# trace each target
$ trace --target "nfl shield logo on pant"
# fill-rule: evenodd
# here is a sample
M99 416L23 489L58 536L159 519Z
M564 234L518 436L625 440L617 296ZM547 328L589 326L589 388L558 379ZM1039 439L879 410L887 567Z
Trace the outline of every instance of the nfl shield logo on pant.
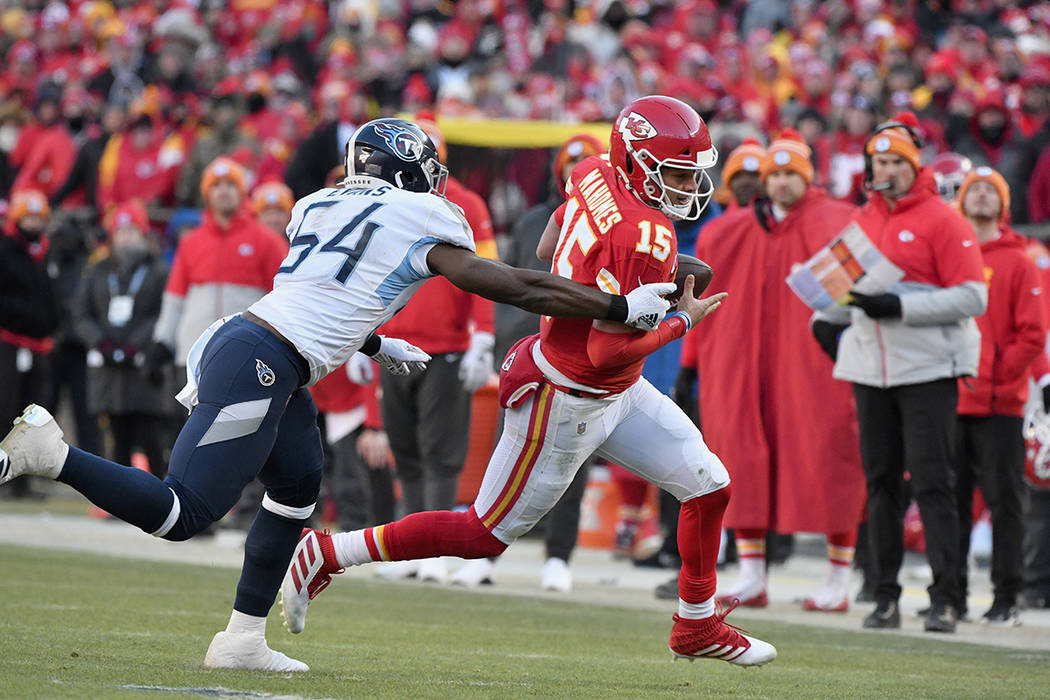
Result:
M577 434L580 435L584 434L586 430L587 424L586 422L580 422L577 426Z

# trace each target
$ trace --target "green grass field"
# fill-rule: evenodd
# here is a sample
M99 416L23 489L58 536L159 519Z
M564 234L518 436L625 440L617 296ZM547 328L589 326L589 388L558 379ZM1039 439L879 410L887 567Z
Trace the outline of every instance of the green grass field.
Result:
M1046 698L1050 692L1050 655L888 634L832 631L784 624L744 624L754 633L777 644L781 657L765 668L744 669L716 661L671 663L666 644L671 620L665 614L528 598L488 595L411 584L395 585L359 580L338 581L313 606L307 631L295 637L282 629L276 608L269 622L270 645L310 664L312 671L302 675L204 670L201 660L212 635L225 625L237 577L236 570L151 563L128 559L0 546L0 697L82 698L186 696L340 698L507 697L642 698L677 697L786 698L803 697Z

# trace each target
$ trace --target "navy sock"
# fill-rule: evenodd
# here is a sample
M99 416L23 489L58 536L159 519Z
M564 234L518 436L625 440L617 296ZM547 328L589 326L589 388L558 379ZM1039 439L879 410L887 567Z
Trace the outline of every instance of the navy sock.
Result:
M167 519L173 504L173 493L165 483L149 473L132 467L123 466L71 446L58 480L71 486L89 499L92 503L122 520L138 527L149 533L155 532Z
M307 520L291 520L277 515L261 507L258 512L245 540L243 565L233 609L246 614L262 617L267 616L273 604L291 558Z

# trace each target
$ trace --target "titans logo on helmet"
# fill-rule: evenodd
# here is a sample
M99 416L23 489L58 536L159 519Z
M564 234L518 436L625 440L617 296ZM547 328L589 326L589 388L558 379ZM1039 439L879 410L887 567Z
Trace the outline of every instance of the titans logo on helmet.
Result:
M423 154L423 143L413 134L403 129L384 123L377 123L374 128L376 133L380 135L391 148L392 152L401 159L410 162L417 162Z

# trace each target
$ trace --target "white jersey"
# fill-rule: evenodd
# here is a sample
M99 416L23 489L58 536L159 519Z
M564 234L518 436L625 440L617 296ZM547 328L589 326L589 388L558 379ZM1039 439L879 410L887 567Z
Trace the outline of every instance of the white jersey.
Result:
M432 246L442 242L475 251L472 232L460 209L439 195L404 191L376 178L359 176L348 179L342 187L322 189L296 202L287 230L291 251L276 274L272 291L248 309L271 325L296 347L310 365L310 385L345 363L371 333L395 314L427 278L434 276L425 259Z

